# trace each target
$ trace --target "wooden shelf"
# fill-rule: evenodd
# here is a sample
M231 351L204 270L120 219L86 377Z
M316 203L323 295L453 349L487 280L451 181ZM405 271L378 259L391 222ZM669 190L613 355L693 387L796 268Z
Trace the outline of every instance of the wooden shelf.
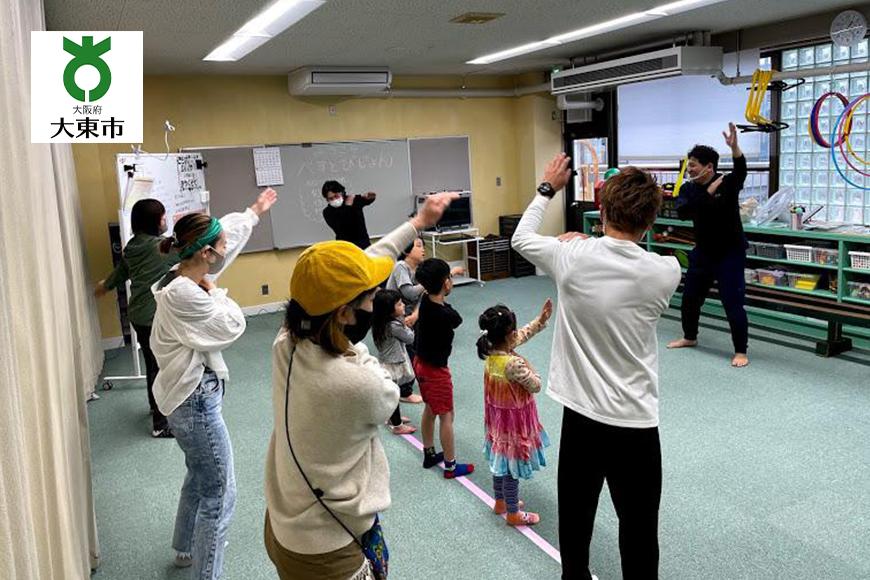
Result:
M838 266L820 264L812 262L803 262L791 261L784 259L767 258L762 256L751 255L747 255L747 259L750 260L767 262L813 268L836 271L838 270Z
M859 298L855 298L850 296L844 296L842 300L845 302L863 305L866 306L870 306L870 300L863 299Z

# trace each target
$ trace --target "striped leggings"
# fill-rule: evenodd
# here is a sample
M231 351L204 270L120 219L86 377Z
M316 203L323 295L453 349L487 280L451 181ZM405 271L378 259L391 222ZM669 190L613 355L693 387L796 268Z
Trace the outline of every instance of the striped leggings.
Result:
M510 475L503 476L493 476L493 483L495 498L497 500L504 500L507 506L508 513L517 513L519 510L519 499L518 495L519 481Z

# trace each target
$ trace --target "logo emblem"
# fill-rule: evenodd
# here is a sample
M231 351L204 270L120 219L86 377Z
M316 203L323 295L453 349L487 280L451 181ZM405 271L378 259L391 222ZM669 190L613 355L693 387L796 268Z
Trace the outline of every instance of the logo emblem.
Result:
M83 36L81 46L65 37L63 39L63 50L74 57L65 67L63 75L64 86L69 95L80 102L91 102L99 100L106 94L111 84L112 78L111 70L101 56L111 49L111 36L95 45L93 41L93 36ZM99 83L86 95L85 91L78 86L75 80L75 75L79 68L88 65L92 66L99 72Z

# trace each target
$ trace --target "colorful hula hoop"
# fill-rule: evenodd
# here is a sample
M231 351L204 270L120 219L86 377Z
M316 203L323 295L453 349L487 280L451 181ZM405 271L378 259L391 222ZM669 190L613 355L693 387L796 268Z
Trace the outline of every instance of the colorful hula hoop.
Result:
M808 122L808 132L816 144L824 148L832 148L831 142L826 141L819 127L819 119L821 108L825 101L831 97L835 97L840 100L845 109L849 104L849 99L839 92L827 92L820 97L816 102L811 112ZM852 124L850 116L844 134L840 136L834 146L840 146L844 139L851 134Z
M866 177L870 177L870 173L861 170L853 163L851 157L854 157L866 166L868 162L855 153L851 145L850 135L845 135L845 129L838 129L838 134L845 137L841 139L839 146L840 151L844 159L849 167L856 172ZM844 121L842 127L847 127L851 125L852 116L857 107L865 100L870 97L870 94L866 94L849 104L846 110L846 116ZM846 148L848 148L849 154L846 153Z
M848 104L844 110L839 116L833 127L831 135L831 143L837 142L837 136L842 133L840 127L845 125L844 120L849 113L860 103L870 97L870 94L865 94ZM870 190L870 186L861 186L850 180L837 161L837 147L831 147L831 157L835 168L844 181L855 188L867 191ZM869 174L856 170L843 149L843 144L841 141L840 146L841 152L849 165L851 167L863 175L867 176ZM848 142L848 138L842 140Z
M847 129L851 129L852 119L855 109L862 103L870 97L870 94L866 94L856 99L855 104L850 107L850 110L846 120L846 125ZM846 135L845 140L846 145L850 154L866 166L868 162L854 151L851 146L850 133Z

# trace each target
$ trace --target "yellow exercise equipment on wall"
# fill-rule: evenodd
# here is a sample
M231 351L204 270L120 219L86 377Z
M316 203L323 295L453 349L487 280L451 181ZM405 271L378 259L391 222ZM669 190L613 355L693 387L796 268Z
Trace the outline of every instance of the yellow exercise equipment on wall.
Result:
M776 71L757 69L753 74L745 112L745 118L749 125L736 125L743 132L773 132L788 128L788 124L777 121L773 121L763 116L761 112L765 97L772 83L773 76ZM778 86L777 86L778 90L785 90Z

